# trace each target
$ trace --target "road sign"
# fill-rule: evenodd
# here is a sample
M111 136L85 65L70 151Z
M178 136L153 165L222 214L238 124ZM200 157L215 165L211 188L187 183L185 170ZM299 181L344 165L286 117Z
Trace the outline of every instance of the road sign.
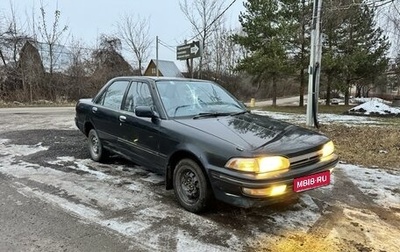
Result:
M192 43L183 45L177 46L177 60L184 60L193 58L200 57L202 53L202 49L200 45L200 41L193 41Z

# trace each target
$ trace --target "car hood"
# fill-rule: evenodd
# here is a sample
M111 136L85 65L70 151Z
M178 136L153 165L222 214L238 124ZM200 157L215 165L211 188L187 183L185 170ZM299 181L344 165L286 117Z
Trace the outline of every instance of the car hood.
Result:
M241 115L192 119L176 120L180 123L189 127L203 132L203 133L212 135L218 138L235 145L244 150L248 150L254 153L284 154L290 156L306 150L320 146L328 141L327 137L316 132L265 116L258 115L249 113L241 114Z

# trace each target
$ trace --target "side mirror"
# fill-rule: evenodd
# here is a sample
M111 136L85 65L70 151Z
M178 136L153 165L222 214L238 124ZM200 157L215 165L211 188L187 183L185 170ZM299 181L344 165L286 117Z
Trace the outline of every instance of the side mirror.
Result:
M147 106L139 106L135 107L135 115L139 117L154 118L158 116L156 112L151 108L153 107Z

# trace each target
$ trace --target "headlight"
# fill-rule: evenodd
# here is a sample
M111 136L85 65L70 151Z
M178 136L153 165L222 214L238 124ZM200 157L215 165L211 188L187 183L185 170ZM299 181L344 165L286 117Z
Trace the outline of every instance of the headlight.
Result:
M334 145L332 141L327 142L329 143L324 144L324 145L321 151L322 155L322 159L324 157L326 157L330 155L334 152Z
M241 171L247 172L260 173L264 173L288 169L290 165L289 159L283 157L277 156L271 157L249 158L235 158L231 159L226 163L225 167Z

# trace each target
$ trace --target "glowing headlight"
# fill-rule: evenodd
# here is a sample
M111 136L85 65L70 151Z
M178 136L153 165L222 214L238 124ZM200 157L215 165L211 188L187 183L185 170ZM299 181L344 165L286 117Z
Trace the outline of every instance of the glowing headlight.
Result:
M260 173L264 173L288 169L290 165L289 159L283 157L277 156L271 157L249 158L235 158L231 159L226 163L225 167L241 171L247 172Z
M324 145L321 151L322 155L322 157L326 157L330 155L334 152L334 145L332 141L330 141Z

